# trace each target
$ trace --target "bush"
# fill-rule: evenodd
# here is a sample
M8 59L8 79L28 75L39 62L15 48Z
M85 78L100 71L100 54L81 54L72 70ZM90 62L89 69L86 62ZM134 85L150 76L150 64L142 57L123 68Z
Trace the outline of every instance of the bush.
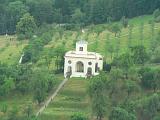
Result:
M84 114L80 113L75 113L71 116L71 120L87 120L87 118Z
M155 49L151 59L152 64L153 63L160 63L160 46Z
M25 39L25 35L23 34L18 34L17 37L18 40L24 40Z

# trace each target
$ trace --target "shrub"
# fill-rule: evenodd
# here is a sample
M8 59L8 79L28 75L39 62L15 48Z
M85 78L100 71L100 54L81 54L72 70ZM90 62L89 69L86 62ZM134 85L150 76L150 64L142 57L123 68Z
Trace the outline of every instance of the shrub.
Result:
M87 117L82 113L81 113L77 112L79 113L75 113L71 116L71 120L87 120Z

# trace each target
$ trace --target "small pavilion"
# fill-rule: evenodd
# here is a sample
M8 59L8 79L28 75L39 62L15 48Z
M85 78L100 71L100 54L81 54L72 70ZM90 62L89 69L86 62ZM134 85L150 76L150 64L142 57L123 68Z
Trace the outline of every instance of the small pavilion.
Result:
M103 66L103 58L99 53L93 52L88 52L87 49L88 42L84 41L85 40L81 40L76 43L76 50L74 51L69 51L65 54L64 59L65 57L64 70L64 77L85 77L98 75L100 70L102 70Z

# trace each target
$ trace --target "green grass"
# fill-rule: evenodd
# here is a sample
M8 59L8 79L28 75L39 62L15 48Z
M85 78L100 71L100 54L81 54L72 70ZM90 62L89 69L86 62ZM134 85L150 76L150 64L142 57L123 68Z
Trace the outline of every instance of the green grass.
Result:
M33 110L35 114L37 111L40 107L41 106L38 106L36 102L33 98L33 94L34 93L30 92L26 94L23 94L16 91L14 91L9 94L10 95L0 97L0 119L2 116L2 118L6 116L13 108L17 108L18 110L18 115L24 115L24 111L26 107L26 105L32 104ZM62 74L58 74L54 77L56 77L56 83L54 89L51 91L52 92L47 94L51 94L57 87L61 82L64 79ZM4 104L7 105L7 113L5 114L4 115L1 111L1 109Z
M23 48L27 45L27 41L17 41L15 36L6 36L8 37L4 36L0 36L0 61L4 63L11 64L17 64L19 61L21 55L23 51ZM14 38L13 39L11 42L10 38Z
M79 112L77 111L83 112L87 115L91 113L89 108L89 104L87 96L86 89L87 80L79 78L72 78L74 79L70 79L54 100L40 116L41 120L69 120L71 115L75 112ZM88 49L90 51L98 52L105 56L107 58L107 62L111 62L110 55L111 54L107 51L105 49L106 45L108 48L110 44L113 44L114 48L117 48L117 43L119 46L119 52L120 54L128 50L128 28L122 28L121 35L119 41L120 45L117 41L113 33L109 32L107 29L109 25L107 24L100 24L102 25L89 26L85 28L86 32L85 34L81 34L78 38L78 39L84 39L88 41L89 42ZM17 64L22 53L23 49L27 44L27 41L19 42L21 41L16 41L16 40L15 36L8 36L8 38L5 36L0 36L0 61L9 64ZM137 45L141 43L140 39L140 35L139 28L141 23L144 23L144 37L143 44L149 51L152 40L151 31L151 25L147 23L153 19L151 15L147 15L145 16L137 17L129 20L129 24L133 24L134 25L133 32L133 36L131 41L131 45ZM60 45L64 42L66 43L65 46L67 50L71 50L75 49L75 46L73 46L73 43L77 38L76 39L78 32L76 31L65 31L62 39L60 39L58 33L54 33L53 38L53 40L47 45L45 47L54 48ZM7 103L9 107L8 109L10 109L14 106L20 107L23 112L24 105L25 106L29 102L33 102L32 95L21 95L17 93L16 93L12 95L4 98L0 98L0 108L3 103ZM103 31L98 37L98 45L97 49L94 49L96 38L96 33L93 31L99 27L103 27ZM160 23L156 23L155 26L155 33L158 33L160 30ZM63 79L63 75L58 75L59 80L58 83L60 83ZM40 59L37 64L44 64L44 60ZM110 40L107 41L106 39L108 32L110 35ZM15 39L12 41L10 41L10 37L12 37ZM35 110L37 110L37 106L35 106ZM0 116L2 115L0 112Z
M82 112L87 115L90 113L89 111L87 95L86 90L86 86L87 82L86 79L78 78L71 78L60 92L56 98L50 104L43 113L39 116L41 120L70 120L70 116L76 112Z
M105 48L109 47L110 43L111 44L115 47L113 48L116 49L118 44L120 54L125 52L128 48L129 41L128 38L129 29L127 28L122 28L121 33L121 35L119 41L115 38L114 34L108 31L107 29L109 25L107 24L100 24L102 25L89 26L83 29L86 29L86 33L82 34L82 32L78 38L79 39L84 39L88 41L89 42L88 49L89 51L93 51L101 53L101 54L107 58L107 61L111 62L110 55L110 54ZM142 16L134 18L129 20L129 24L133 24L132 37L130 45L133 46L141 44L140 35L140 24L143 23L144 23L144 32L143 36L144 36L143 44L149 51L151 44L152 40L151 31L151 26L149 23L149 21L153 19L152 16L148 15L144 16ZM56 34L55 32L53 40L45 47L56 47L62 43L63 40L66 43L65 46L67 50L75 49L75 46L73 46L73 40L74 42L77 38L76 37L78 33L77 31L65 31L62 39L59 39L58 34L57 32ZM93 31L99 27L103 27L103 32L96 38L96 33ZM160 30L160 23L156 23L155 26L155 34L157 34ZM98 40L98 45L97 49L94 48L96 39L99 39ZM107 34L110 34L110 40L107 40Z

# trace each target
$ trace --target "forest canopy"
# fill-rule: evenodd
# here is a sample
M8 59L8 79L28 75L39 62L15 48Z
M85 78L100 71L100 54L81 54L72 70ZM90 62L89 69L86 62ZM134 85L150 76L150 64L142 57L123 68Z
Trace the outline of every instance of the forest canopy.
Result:
M106 0L0 0L0 34L14 34L16 31L16 26L17 24L23 16L24 14L29 13L33 16L35 20L37 25L39 26L45 23L50 24L55 23L59 23L64 24L64 23L84 25L93 24L97 24L120 20L124 15L127 18L131 18L137 16L146 14L150 14L160 6L160 0Z

